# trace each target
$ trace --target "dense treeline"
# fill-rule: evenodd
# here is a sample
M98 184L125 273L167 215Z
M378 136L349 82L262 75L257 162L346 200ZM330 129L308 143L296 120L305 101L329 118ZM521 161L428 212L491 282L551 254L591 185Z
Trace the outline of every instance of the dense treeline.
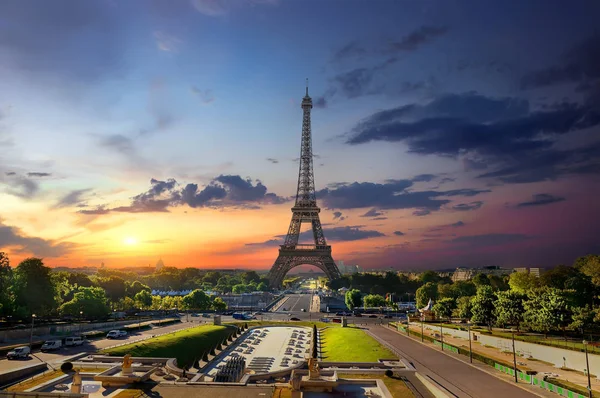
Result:
M447 319L456 318L470 321L478 325L523 328L541 333L574 331L582 334L598 326L600 319L600 255L589 255L578 259L572 266L560 265L544 273L539 277L526 272L517 272L504 276L477 274L471 280L452 282L450 278L442 277L431 271L424 272L415 280L390 272L383 275L371 274L354 274L330 283L332 288L346 287L351 289L346 294L346 304L350 309L361 306L374 307L387 305L394 306L394 301L403 301L410 297L414 297L418 308L424 308L431 299L434 304L432 310L438 319Z
M11 268L8 256L0 251L0 318L22 320L30 318L32 314L42 317L70 316L75 318L92 319L105 318L113 311L187 309L202 310L209 309L222 310L226 308L226 304L221 298L207 296L205 291L242 293L254 291L266 291L268 287L266 280L253 271L229 274L190 268L181 269L166 267L157 272L147 275L140 275L136 273L102 269L95 275L57 271L45 266L40 258L27 258L15 268ZM176 290L193 290L188 296L181 297L171 296L162 297L150 294L153 289L165 291Z

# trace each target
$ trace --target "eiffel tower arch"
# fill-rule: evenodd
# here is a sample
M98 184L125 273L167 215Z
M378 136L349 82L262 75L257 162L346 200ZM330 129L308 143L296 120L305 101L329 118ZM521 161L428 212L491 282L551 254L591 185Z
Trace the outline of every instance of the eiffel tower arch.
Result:
M280 287L286 274L295 267L304 264L316 266L322 270L330 280L341 278L340 272L333 259L331 246L327 244L322 228L319 216L320 210L317 204L315 191L313 161L311 127L311 118L312 100L308 93L308 85L306 86L306 94L302 101L303 116L301 149L299 165L299 173L295 205L291 209L293 214L284 243L280 247L278 256L268 275L270 286L275 289ZM311 224L314 244L300 244L299 239L302 223L306 222Z

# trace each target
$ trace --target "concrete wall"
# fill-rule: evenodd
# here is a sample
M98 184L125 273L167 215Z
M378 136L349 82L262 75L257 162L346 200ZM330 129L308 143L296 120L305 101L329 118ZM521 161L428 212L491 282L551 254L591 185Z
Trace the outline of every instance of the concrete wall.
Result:
M557 367L565 367L577 370L582 371L587 367L586 364L585 353L555 347L551 347L542 345L515 340L515 352L529 355L533 358L552 363ZM477 336L477 341L483 344L512 351L512 340L504 338L496 337L476 332L472 332ZM591 374L600 376L600 355L588 354ZM468 332L455 329L443 328L444 334L448 334L465 339L465 345L468 346ZM439 333L440 329L438 326L425 325L425 328ZM410 323L415 326L420 326L420 323Z
M25 366L0 373L0 386L6 385L25 377L28 376L39 373L48 369L46 363L37 363L39 364L29 365Z
M72 333L76 333L88 331L115 327L115 328L139 322L130 320L128 321L121 321L97 323L68 324L64 325L38 326L34 326L33 331L34 340L36 336L46 336L50 335L59 336L66 335ZM5 342L9 343L14 340L18 340L29 339L31 331L30 327L22 329L16 329L0 331L0 342Z

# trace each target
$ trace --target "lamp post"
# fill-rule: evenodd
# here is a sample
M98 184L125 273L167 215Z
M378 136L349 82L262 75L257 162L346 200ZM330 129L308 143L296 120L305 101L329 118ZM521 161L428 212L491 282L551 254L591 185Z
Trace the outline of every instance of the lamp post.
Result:
M34 321L36 317L36 315L34 314L32 314L32 319L30 335L30 340L29 345L30 351L32 348L32 341L33 333Z
M443 335L443 324L440 324L440 334L441 342L442 352L444 349L443 344L444 346Z
M585 348L586 364L586 369L588 384L587 388L588 390L588 394L589 398L593 397L591 385L590 371L589 366L588 353L587 346L588 342L585 340L583 340L584 350Z
M512 338L512 343L513 357L514 369L515 383L518 383L517 372L516 354L515 349L514 329L515 328L511 328Z
M421 333L421 342L424 342L424 316L425 315L421 314Z
M82 319L83 311L80 311L79 314L80 314L79 323L79 333L81 333L82 329Z
M469 320L467 323L468 328L469 346L469 351L470 363L472 363L472 350L471 335L471 331L470 326L471 328L471 323Z

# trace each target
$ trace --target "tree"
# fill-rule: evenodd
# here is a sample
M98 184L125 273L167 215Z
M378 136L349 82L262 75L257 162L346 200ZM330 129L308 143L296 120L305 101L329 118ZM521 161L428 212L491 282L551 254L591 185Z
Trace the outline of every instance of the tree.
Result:
M128 297L123 297L116 305L116 309L118 309L122 311L129 311L134 309L135 307L135 302L132 298Z
M360 307L362 303L362 294L359 290L355 289L350 289L352 290L347 291L345 295L345 303L347 307L351 310L352 310L357 307Z
M590 277L593 284L600 287L600 255L589 255L587 256L583 257L576 260L575 265L582 273Z
M269 288L268 284L263 281L258 284L256 289L259 291L260 291L264 292L269 290Z
M227 309L227 303L220 297L215 297L213 300L211 305L213 310L218 311L223 311Z
M251 285L241 284L237 284L232 287L232 292L235 294L239 294L246 293L251 291L250 286Z
M529 293L528 298L523 304L525 310L524 315L524 320L528 327L535 331L541 332L546 335L549 331L559 329L564 333L572 321L571 314L571 310L566 292L555 288L543 287L534 290Z
M509 284L511 290L515 291L522 294L527 294L531 290L536 288L540 286L540 281L538 277L534 275L527 272L514 272L510 275Z
M515 291L508 290L510 291L497 292L496 294L497 298L494 304L495 308L496 323L503 326L507 325L515 325L518 331L523 320L523 314L524 310L523 305L524 295Z
M436 283L440 281L440 277L438 273L434 271L429 270L422 273L419 278L422 283L425 284L432 282L430 283Z
M452 297L457 298L467 296L475 296L477 288L472 281L457 281L451 285L453 293Z
M125 297L126 293L126 287L124 279L120 277L116 276L110 276L106 278L99 278L98 285L106 290L106 294L111 301L116 302L121 298Z
M461 296L456 301L456 308L453 315L464 320L465 319L471 319L472 315L472 306L471 304L473 296Z
M129 296L134 296L141 291L144 290L151 292L152 290L150 287L144 284L137 280L132 283L128 282L129 281L125 282L126 294Z
M577 307L573 308L572 322L569 326L570 329L580 331L583 337L585 335L585 331L589 329L594 326L595 322L596 311L589 305L586 305L582 307Z
M454 298L447 297L438 300L434 305L432 309L436 316L437 317L443 319L448 319L449 321L456 306L456 302Z
M139 307L143 309L147 309L151 306L153 302L151 293L145 290L141 290L143 291L138 292L134 297L135 302L139 305Z
M8 256L4 252L0 252L0 317L8 315L11 313L12 303L12 296L10 287L12 284L13 274Z
M471 322L478 324L486 324L490 330L494 321L494 308L495 296L492 287L488 285L478 287L476 295L472 299L471 305L472 305L471 311L472 315Z
M73 299L63 304L59 309L60 313L79 317L81 312L84 317L93 319L106 317L110 311L107 305L107 300L104 289L97 287L79 287L73 296Z
M364 306L365 307L382 307L386 305L386 302L384 297L380 295L376 295L371 294L364 296L363 300Z
M429 300L437 300L437 285L432 282L427 282L416 291L416 304L418 308L422 308L428 304Z
M202 290L196 289L187 295L183 297L182 302L186 309L197 310L204 310L210 308L211 304L210 297L206 295Z
M203 276L202 280L205 282L209 283L214 286L217 285L218 282L222 275L218 272L213 271L209 271Z
M260 276L254 271L249 271L242 273L241 278L244 283L248 284L251 282L259 283L260 281Z
M543 273L540 277L540 281L541 285L560 289L564 289L566 281L571 278L576 276L581 273L577 268L569 266L563 265L559 265Z
M56 308L55 303L56 292L50 276L51 268L44 266L42 259L36 258L27 258L18 265L14 272L14 279L13 286L15 297L15 306L21 308L20 312L26 314L47 315Z
M482 273L477 273L472 279L472 281L477 288L481 286L491 286L490 280L487 275Z

